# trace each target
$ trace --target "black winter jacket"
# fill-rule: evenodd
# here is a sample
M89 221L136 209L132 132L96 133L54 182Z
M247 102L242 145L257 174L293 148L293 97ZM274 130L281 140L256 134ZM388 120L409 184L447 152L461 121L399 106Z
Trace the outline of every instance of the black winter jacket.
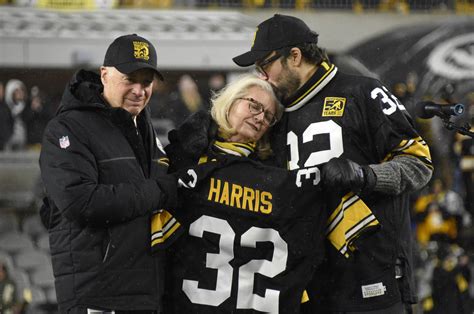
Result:
M98 74L80 70L73 78L65 90L57 116L51 120L45 131L40 159L41 172L47 195L42 211L42 219L48 225L55 283L60 313L66 313L69 308L78 305L100 309L127 310L159 310L161 306L162 282L162 256L154 257L150 256L150 212L160 208L166 197L155 180L167 172L167 161L164 154L158 147L155 134L149 119L149 113L145 110L136 118L142 141L130 114L121 108L112 108L100 97L103 88Z

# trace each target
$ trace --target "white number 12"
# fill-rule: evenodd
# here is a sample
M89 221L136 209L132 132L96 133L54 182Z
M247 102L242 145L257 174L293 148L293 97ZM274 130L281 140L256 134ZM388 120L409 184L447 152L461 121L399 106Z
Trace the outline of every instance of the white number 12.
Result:
M343 144L342 129L338 124L331 120L326 121L311 123L305 130L302 135L302 144L312 142L315 135L325 134L329 134L329 139L330 149L318 151L316 152L312 152L308 158L304 163L303 167L307 168L319 165L327 162L331 159L341 156L343 152ZM291 170L299 169L299 148L298 137L294 132L290 131L287 136L287 143L290 147L290 158L288 166L290 171Z

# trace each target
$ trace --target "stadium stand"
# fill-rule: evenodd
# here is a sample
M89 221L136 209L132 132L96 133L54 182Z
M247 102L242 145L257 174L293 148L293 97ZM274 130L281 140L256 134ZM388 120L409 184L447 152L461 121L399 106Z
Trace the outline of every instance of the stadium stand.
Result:
M46 295L43 289L40 289L42 288L32 286L30 289L31 291L31 298L30 307L34 309L37 306L46 303L47 301Z
M13 152L0 152L0 203L1 207L11 207L17 209L24 209L29 207L34 200L35 187L38 183L39 173L40 175L38 162L39 152L27 151L20 154Z
M31 283L28 275L25 271L17 269L15 269L11 272L11 276L14 282L16 283L17 287L17 296L18 300L27 301L31 301L31 297L30 293Z
M0 235L0 249L9 253L14 254L18 253L23 250L32 249L33 247L33 243L31 239L25 234L17 232L7 232Z
M52 287L47 289L46 290L46 295L48 303L52 304L56 304L57 302L56 292L54 287Z
M6 267L8 272L12 273L11 272L14 268L14 263L13 259L9 253L4 251L0 250L0 262L2 262Z
M165 71L165 77L179 76L183 72L221 70L232 76L239 72L229 58L242 52L251 42L253 33L258 22L273 14L276 8L297 9L287 14L298 15L308 22L321 34L322 44L331 53L337 53L374 34L393 28L398 24L409 24L451 18L474 13L474 2L467 0L434 0L424 1L402 0L200 0L39 0L0 0L0 82L17 75L43 87L62 89L70 73L58 75L55 69L61 69L65 72L81 67L96 69L102 62L103 52L112 38L124 33L137 32L157 43L159 64ZM37 214L39 183L38 152L0 152L0 260L7 265L18 288L17 293L20 300L28 305L26 313L55 313L56 296L52 271L49 261L49 240ZM419 285L419 296L423 298L431 294L431 283L436 249L420 250ZM350 67L369 76L377 76L366 65L350 56L335 63L342 67ZM166 144L166 132L174 125L154 119L154 125L161 130L161 141ZM170 8L173 10L149 10L149 8ZM121 10L104 10L104 8L121 8Z
M37 240L37 244L38 248L43 250L47 252L49 252L50 249L49 244L49 237L47 233L46 233L39 235L39 236Z
M388 12L400 12L405 14L411 11L427 10L431 11L458 10L468 7L472 4L469 0L459 0L455 1L443 0L420 1L410 0L327 0L323 1L309 0L39 0L35 1L23 0L17 0L13 2L21 6L32 6L42 9L79 10L95 10L117 8L148 8L159 9L182 8L215 9L215 8L252 9L286 9L303 10L307 9L330 10L352 10L355 12L367 11ZM9 0L0 0L0 4L7 2Z
M0 209L0 260L6 266L11 278L16 285L16 293L18 301L23 307L23 313L29 314L56 313L54 279L49 251L49 247L48 236L45 229L41 224L40 220L37 214L25 214L24 210L21 210L22 215L15 214L11 209Z
M46 269L51 263L50 255L42 251L36 250L35 248L31 248L20 252L15 255L14 259L16 267L24 270L30 273L32 273L39 269Z
M23 219L22 225L22 229L24 233L29 235L32 239L39 239L41 235L45 234L48 232L47 231L43 225L39 216L40 215L30 215Z
M53 272L50 261L49 263L42 266L41 267L34 270L31 275L31 279L34 286L40 287L44 289L47 297L49 299L51 299L51 289L54 289L54 279Z
M3 209L0 213L0 234L5 232L12 231L17 231L19 230L19 226L18 217L12 209L8 210L9 209Z

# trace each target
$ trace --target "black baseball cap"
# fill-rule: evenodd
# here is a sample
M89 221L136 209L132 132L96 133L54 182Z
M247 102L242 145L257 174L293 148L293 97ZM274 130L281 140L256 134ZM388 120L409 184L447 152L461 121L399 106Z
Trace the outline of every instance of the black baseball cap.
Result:
M264 21L258 25L254 38L254 42L250 51L233 58L233 61L239 66L244 67L249 66L262 59L274 50L278 50L282 48L309 42L317 43L318 39L318 34L310 29L303 21L296 17L278 14L276 14L272 17Z
M154 70L160 80L164 79L162 74L157 70L157 55L154 46L146 39L135 34L129 34L131 35L126 35L116 38L109 46L105 55L103 66L112 66L122 73L129 74L137 70L146 68Z

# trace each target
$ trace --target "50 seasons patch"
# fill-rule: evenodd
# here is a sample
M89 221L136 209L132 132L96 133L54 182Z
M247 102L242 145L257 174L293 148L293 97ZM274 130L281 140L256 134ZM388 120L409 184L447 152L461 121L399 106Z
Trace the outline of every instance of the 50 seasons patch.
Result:
M137 59L149 60L149 48L148 43L139 41L133 41L134 49L134 57Z
M346 100L346 98L338 97L326 97L324 101L324 105L323 109L322 116L328 116L341 117L343 114L345 106Z

